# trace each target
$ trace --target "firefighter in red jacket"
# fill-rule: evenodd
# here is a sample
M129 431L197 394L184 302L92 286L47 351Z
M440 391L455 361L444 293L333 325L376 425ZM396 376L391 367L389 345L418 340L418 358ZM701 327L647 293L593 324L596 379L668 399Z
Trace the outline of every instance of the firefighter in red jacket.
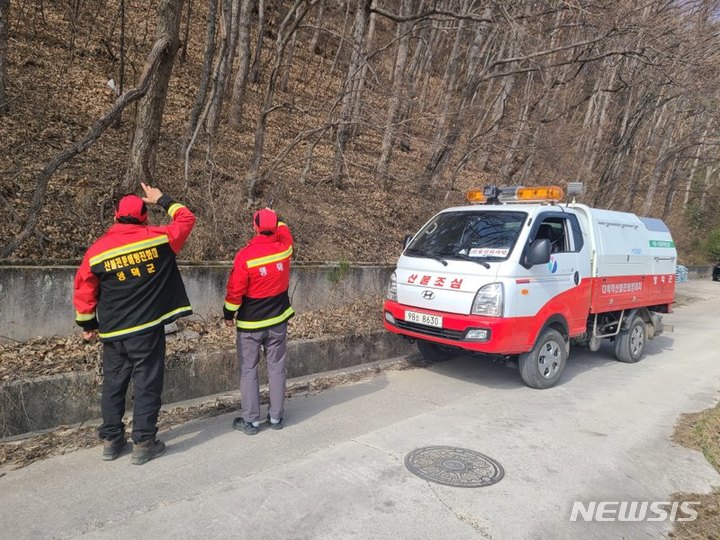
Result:
M241 416L234 419L233 427L250 435L257 434L260 421L259 383L257 371L261 346L264 347L267 365L270 401L267 419L272 429L282 429L286 378L285 371L285 362L287 354L287 322L294 313L288 295L291 256L293 251L293 238L287 225L279 221L275 212L266 208L255 213L253 217L255 235L248 244L236 254L228 281L224 307L225 324L237 327L237 352L240 366L242 407Z
M132 377L134 390L134 406L132 426L133 452L132 463L141 464L161 454L166 446L156 439L158 414L160 410L164 371L165 343L164 325L193 313L176 263L176 256L186 241L195 223L195 215L182 204L174 202L159 190L143 183L144 199L134 195L125 195L115 207L115 224L88 249L76 274L74 284L74 304L76 311L76 321L84 330L83 336L87 341L98 337L103 344L103 380L101 405L103 421L98 433L104 441L103 459L112 460L119 456L127 443L123 419L128 384ZM173 220L168 226L148 226L146 203L162 206Z

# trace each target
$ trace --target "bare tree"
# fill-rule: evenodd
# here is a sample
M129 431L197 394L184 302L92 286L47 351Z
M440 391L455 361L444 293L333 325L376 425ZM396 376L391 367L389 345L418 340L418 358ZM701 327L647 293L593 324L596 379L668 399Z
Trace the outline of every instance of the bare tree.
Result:
M458 93L460 81L460 71L462 64L460 60L461 38L465 23L464 19L460 18L453 45L444 75L442 87L444 89L442 105L438 113L438 121L434 132L433 141L430 152L430 158L424 169L421 179L421 188L425 191L429 188L433 179L441 170L447 162L453 139L459 137L461 126L456 121L462 108L462 104L458 102ZM463 14L467 14L471 6L471 0L465 0L463 8ZM476 37L480 36L478 31Z
M186 21L183 40L182 41L182 48L180 58L181 62L185 63L187 59L187 50L189 38L191 21L192 17L192 0L188 0L187 3Z
M318 48L320 33L322 26L323 16L324 12L325 0L319 0L318 4L318 8L315 19L313 32L309 47L309 51L313 54L317 54L320 52Z
M330 73L334 74L337 65L342 51L345 44L345 39L349 16L350 10L351 0L339 0L341 7L344 3L345 8L342 28L340 33L340 37L334 58L330 69Z
M289 78L292 67L297 36L297 29L293 34L285 54L285 59L282 71L282 75L280 83L280 89L282 92L286 92ZM296 11L296 18L299 12Z
M357 0L356 13L353 31L353 47L346 77L341 88L342 102L340 114L340 120L336 136L336 148L334 161L335 165L333 179L334 185L339 186L345 173L345 150L351 134L355 120L352 116L355 102L359 97L356 93L359 87L358 82L362 67L363 57L363 47L372 0Z
M0 0L0 113L3 113L7 108L7 64L8 44L10 5L10 0Z
M191 139L192 139L198 125L200 117L205 106L208 89L210 85L210 81L216 46L217 22L217 10L219 0L208 0L208 12L206 22L206 33L204 58L201 79L194 105L189 117L186 139L183 150L184 154L187 150Z
M285 49L289 41L308 11L318 0L295 0L294 4L287 13L278 30L275 46L275 54L274 61L266 87L263 101L257 118L253 152L246 176L248 199L248 204L253 204L261 178L259 173L264 149L265 132L268 115L274 110L282 106L273 106L275 88L279 70L283 60Z
M374 37L377 15L371 12L369 18L366 34L363 41L361 63L360 71L353 84L353 95L355 96L353 104L352 117L353 121L351 139L355 139L358 132L359 121L363 114L364 94L365 86L369 64L367 56L367 51L371 50ZM372 7L374 0L371 0L370 6Z
M126 5L125 0L120 0L120 5L119 9L120 21L119 54L118 82L117 89L117 95L121 95L124 91L125 77L125 66L126 46L125 42L126 34ZM116 118L114 126L116 129L120 128L122 119L122 112Z
M266 28L266 19L265 0L257 0L258 17L257 34L253 60L250 70L250 75L249 80L254 84L258 84L260 81L260 67L262 50L264 46L264 39Z
M214 87L211 102L206 121L206 127L210 144L212 142L217 132L219 123L222 105L225 97L227 84L232 68L238 36L239 27L238 22L238 17L240 10L240 0L232 0L229 2L225 1L223 4L224 8L226 38L223 41L223 46L220 58L220 64L214 82Z
M128 105L143 98L152 86L153 76L168 54L176 54L171 41L163 35L154 45L149 55L143 72L138 82L138 86L119 97L110 111L100 118L88 131L84 137L59 153L45 167L37 178L34 192L28 214L19 233L6 245L0 251L0 258L7 258L34 233L44 204L48 185L51 178L58 168L71 159L91 146L114 121Z
M403 99L402 91L405 84L405 71L407 62L410 36L409 31L410 23L405 22L398 25L397 34L399 39L393 72L392 89L386 117L385 133L383 137L380 156L376 168L376 177L382 182L383 188L387 190L389 166L397 130L397 122ZM402 0L401 15L405 16L410 13L410 0Z
M158 142L169 82L176 54L179 48L179 32L183 0L161 0L158 9L158 20L156 34L158 40L166 40L168 44L157 68L152 75L147 93L140 101L136 118L136 126L128 162L128 167L123 184L124 190L129 191L142 181L152 180Z
M245 93L250 65L250 31L252 0L243 0L239 17L239 27L238 48L239 64L234 81L231 101L229 113L229 124L234 130L239 130L241 126L242 115L242 111L245 99Z

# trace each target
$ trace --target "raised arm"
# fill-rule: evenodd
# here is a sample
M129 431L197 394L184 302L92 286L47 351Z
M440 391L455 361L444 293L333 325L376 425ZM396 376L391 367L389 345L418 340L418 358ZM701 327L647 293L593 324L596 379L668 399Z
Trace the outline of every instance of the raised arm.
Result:
M195 224L195 216L188 208L181 204L173 201L169 196L165 195L157 188L151 187L143 183L140 183L146 195L142 200L149 204L157 204L164 208L173 221L165 227L166 233L168 236L170 245L175 254L179 253L190 234Z
M279 221L277 229L277 237L279 242L283 244L286 248L293 246L293 238L289 228L285 222Z

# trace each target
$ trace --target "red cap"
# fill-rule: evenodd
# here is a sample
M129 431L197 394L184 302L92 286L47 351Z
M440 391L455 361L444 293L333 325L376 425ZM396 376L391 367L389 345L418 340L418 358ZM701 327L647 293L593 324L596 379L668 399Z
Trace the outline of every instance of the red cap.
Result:
M276 233L278 222L277 214L272 210L265 208L254 213L253 220L255 230L259 233L266 232Z
M123 196L116 206L115 214L115 218L119 220L122 218L131 218L141 223L146 221L147 217L147 207L143 200L137 195L130 194Z

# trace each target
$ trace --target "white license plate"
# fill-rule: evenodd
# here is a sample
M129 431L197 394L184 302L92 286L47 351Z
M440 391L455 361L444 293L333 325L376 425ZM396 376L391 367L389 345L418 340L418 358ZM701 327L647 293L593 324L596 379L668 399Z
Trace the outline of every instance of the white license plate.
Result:
M431 315L412 311L405 310L405 320L411 322L434 327L442 328L442 316Z

